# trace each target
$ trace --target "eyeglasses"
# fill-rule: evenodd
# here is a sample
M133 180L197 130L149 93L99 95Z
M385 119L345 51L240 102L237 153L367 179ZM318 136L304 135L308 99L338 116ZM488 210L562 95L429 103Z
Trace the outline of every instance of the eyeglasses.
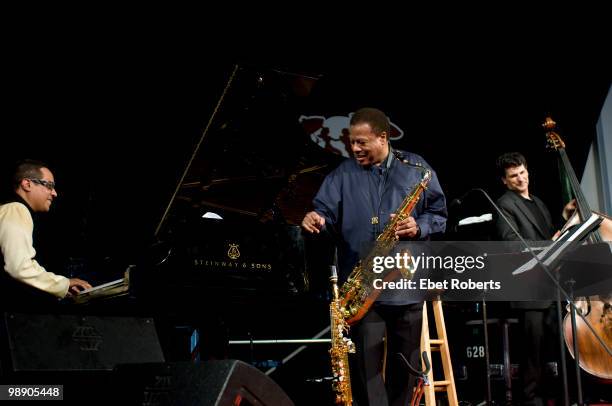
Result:
M41 179L33 178L28 178L28 180L39 185L41 185L45 187L49 190L51 191L55 190L56 184L55 182Z

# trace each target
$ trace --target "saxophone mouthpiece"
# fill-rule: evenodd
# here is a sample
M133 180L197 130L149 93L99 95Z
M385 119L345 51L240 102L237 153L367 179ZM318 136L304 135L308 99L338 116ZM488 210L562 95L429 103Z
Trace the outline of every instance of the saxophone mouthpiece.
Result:
M331 265L330 267L331 277L333 279L337 279L337 270L335 265Z

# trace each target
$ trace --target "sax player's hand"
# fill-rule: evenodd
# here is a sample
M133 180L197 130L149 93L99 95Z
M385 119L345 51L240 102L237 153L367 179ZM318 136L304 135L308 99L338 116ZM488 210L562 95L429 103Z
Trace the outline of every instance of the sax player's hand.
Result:
M325 224L325 219L320 215L314 211L311 211L306 214L301 224L304 229L309 232L318 234Z
M399 239L417 239L420 235L420 229L414 218L415 217L410 216L396 224L395 236ZM395 217L395 214L391 214L391 218Z

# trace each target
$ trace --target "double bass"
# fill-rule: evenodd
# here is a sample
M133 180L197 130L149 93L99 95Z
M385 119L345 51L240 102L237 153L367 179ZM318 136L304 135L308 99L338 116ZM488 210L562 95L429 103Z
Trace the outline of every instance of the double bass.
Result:
M543 124L546 131L548 146L559 153L563 169L572 189L575 200L576 210L569 218L561 231L561 233L571 226L587 219L594 213L604 218L599 228L589 236L588 242L592 243L612 241L612 219L607 215L592 211L589 207L565 150L565 144L555 130L556 123L548 116ZM578 317L576 321L576 334L578 345L580 367L588 373L608 383L612 383L612 357L595 337L582 318ZM593 296L575 301L575 307L581 312L597 334L608 347L612 349L612 291L604 296ZM573 348L573 334L571 326L570 317L566 314L563 321L563 329L566 345L572 356L576 359Z

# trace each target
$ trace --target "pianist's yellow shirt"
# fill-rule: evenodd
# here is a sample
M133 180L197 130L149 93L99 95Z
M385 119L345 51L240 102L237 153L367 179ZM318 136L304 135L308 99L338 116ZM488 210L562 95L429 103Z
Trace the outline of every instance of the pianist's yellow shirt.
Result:
M33 219L28 209L24 204L16 202L0 205L0 245L4 261L4 270L14 278L37 289L47 292L59 298L65 297L69 288L69 278L46 271L34 258L36 254L33 244Z

